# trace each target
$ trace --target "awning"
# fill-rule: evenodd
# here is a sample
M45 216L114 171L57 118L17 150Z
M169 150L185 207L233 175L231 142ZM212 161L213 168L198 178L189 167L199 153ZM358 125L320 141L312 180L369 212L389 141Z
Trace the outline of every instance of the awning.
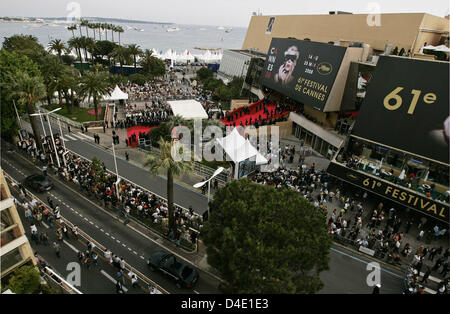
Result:
M114 90L111 94L112 95L108 96L107 95L103 97L103 100L109 101L112 100L117 100L128 99L128 94L123 92L116 84L116 86Z
M195 100L191 99L192 100L167 101L172 110L174 115L179 115L186 119L207 119L208 115L203 107L201 103Z

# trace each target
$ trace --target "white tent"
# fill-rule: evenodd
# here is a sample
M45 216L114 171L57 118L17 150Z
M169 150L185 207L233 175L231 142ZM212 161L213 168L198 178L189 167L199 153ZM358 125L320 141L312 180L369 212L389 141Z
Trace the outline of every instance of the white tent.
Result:
M117 100L128 99L128 94L123 92L116 84L116 86L114 90L111 94L110 96L105 96L104 95L103 100L110 101Z
M167 101L172 110L174 115L179 115L186 119L207 119L208 117L206 112L201 103L193 99L189 100Z
M258 152L256 148L251 145L250 141L245 139L242 135L240 135L236 127L225 137L216 139L218 143L224 150L227 155L231 158L233 162L238 163L245 160L256 156L256 165L260 165L268 163L268 160L262 155Z

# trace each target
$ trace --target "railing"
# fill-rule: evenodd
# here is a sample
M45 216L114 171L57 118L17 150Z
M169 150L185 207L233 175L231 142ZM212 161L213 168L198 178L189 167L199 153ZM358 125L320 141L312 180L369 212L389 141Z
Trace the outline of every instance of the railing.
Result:
M125 269L132 272L137 275L138 279L142 281L148 286L152 286L154 287L164 294L169 294L167 291L151 280L127 263L125 263ZM99 256L103 256L107 249L101 244L92 238L78 227L77 226L78 236L84 238L84 243L90 242L94 244ZM67 226L70 231L76 226L62 216L61 217L62 222ZM19 183L17 181L4 171L5 176L10 182L14 182L17 186ZM34 199L40 199L37 197L26 188L27 195ZM44 206L48 209L53 216L53 209L49 207L49 206L42 202ZM57 221L56 223L61 226ZM128 276L124 274L124 276Z
M47 117L53 119L51 120L55 121L55 124L58 124L58 119L67 125L67 124L79 129L81 128L82 124L82 123L74 121L68 118L61 115L54 113L50 113L52 114L47 115ZM39 110L45 113L47 113L50 111L42 107L39 107Z
M46 266L45 267L41 269L41 275L46 278L48 283L51 283L53 287L58 287L63 291L61 292L66 292L69 294L83 294L82 292L77 289L69 283L63 278L50 268ZM42 259L39 255L38 258Z
M215 171L215 169L208 167L199 162L194 162L194 170L198 175L203 176L211 177ZM228 177L229 173L228 169L225 169L224 171L215 177L215 179L217 179L219 186L225 186L228 181Z

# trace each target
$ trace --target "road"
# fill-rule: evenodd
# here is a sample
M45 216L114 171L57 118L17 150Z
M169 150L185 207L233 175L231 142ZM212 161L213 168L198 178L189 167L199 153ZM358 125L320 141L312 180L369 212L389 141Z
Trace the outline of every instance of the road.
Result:
M173 282L163 275L159 273L153 273L149 271L146 262L149 256L157 251L165 250L159 242L159 237L150 238L132 230L129 226L125 225L116 219L113 215L102 210L99 206L78 193L78 192L65 185L55 181L55 187L51 191L37 195L41 201L46 203L47 196L50 196L60 206L62 215L72 223L76 225L93 238L119 256L124 257L125 261L130 264L145 275L171 293L218 293L217 289L219 282L217 279L200 270L200 278L194 290L186 289L181 290L177 288ZM33 173L39 173L40 169L22 156L16 152L12 152L2 145L2 168L17 181L21 181L27 176ZM73 253L74 262L77 256Z
M85 135L72 127L72 132L68 133L66 130L62 130L65 141L66 148L76 153L81 156L91 160L95 157L103 161L107 169L115 173L115 169L114 158L112 152L102 147L95 144L92 136ZM167 194L167 181L165 177L150 175L148 169L143 168L130 163L120 157L116 157L119 176L144 188L164 198ZM187 208L191 205L195 212L202 215L207 209L207 197L200 193L183 185L174 182L174 201L175 203ZM31 128L30 124L22 120L22 124L24 128L31 132ZM58 126L51 124L53 134L60 133ZM49 135L48 123L44 122L46 134ZM42 136L43 134L42 123L38 123Z
M165 250L161 244L161 240L156 237L150 238L134 230L120 222L110 214L101 209L98 205L85 198L72 188L58 182L54 189L46 193L37 195L44 203L48 195L56 201L62 209L62 215L87 233L114 253L123 257L131 265L171 293L219 293L218 288L219 281L213 276L200 270L200 280L193 290L180 290L166 277L158 273L152 273L147 269L146 260L154 251ZM321 273L321 278L325 286L319 293L371 293L373 287L367 286L366 279L370 272L366 269L367 263L371 262L370 258L356 254L349 250L334 245L330 253L330 269ZM15 179L21 182L28 174L40 172L40 168L34 165L19 153L9 150L2 141L2 168ZM403 273L381 265L381 273L382 293L403 293ZM100 291L94 289L108 289L114 291L114 286L109 287L113 284L106 279L107 285L100 288L92 287L90 291ZM77 261L75 253L70 248L66 248L73 261ZM64 275L69 273L65 268L61 268L60 273ZM62 267L70 260L63 259L58 265L63 264ZM108 265L102 265L102 270L108 271ZM89 281L94 279L89 276L81 279ZM47 249L38 247L38 252ZM55 254L50 250L50 256ZM105 282L105 276L100 274ZM113 271L109 270L111 276Z

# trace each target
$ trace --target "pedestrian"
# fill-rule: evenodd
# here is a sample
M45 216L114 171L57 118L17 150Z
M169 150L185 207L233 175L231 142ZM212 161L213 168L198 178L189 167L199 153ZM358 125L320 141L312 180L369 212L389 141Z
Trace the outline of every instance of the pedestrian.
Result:
M443 266L443 268L441 272L439 273L442 275L444 276L442 277L446 277L447 274L450 270L450 266L449 262L446 262Z
M80 264L83 264L85 259L85 257L82 251L78 251L77 256Z
M128 152L125 152L125 156L127 161L129 161L129 156Z
M427 281L431 273L431 268L427 266L427 270L424 274L423 279L422 277L421 283L427 283Z
M104 122L103 125L103 132L105 133L106 126Z
M63 234L61 228L59 228L56 230L56 234L59 241L63 241Z
M44 164L42 168L43 174L46 178L47 174L47 166L45 165Z
M421 230L418 235L417 237L417 241L418 239L419 241L423 238L424 234L424 230Z
M372 292L372 294L380 294L380 292L381 284L377 284L374 288Z
M429 260L433 261L434 258L437 253L437 249L436 248L432 248L430 251L429 258Z
M123 272L124 271L120 270L116 273L117 280L121 282L123 285L124 283L124 279Z
M72 233L76 240L78 240L78 236L79 232L78 231L78 227L74 225L72 228Z
M25 212L25 216L27 220L28 220L30 224L33 224L33 217L32 212L30 208L27 208Z
M47 236L46 232L42 232L44 233L41 233L40 237L40 241L46 246L48 246L49 245L48 240L48 234Z
M120 268L122 271L125 270L125 262L122 256L120 259Z
M71 133L71 129L69 124L67 124L68 132Z
M116 286L116 292L119 294L124 294L122 283L118 280L117 279Z
M104 256L107 261L111 264L112 264L113 260L111 255L111 251L110 251L107 249L105 249Z
M67 227L64 225L62 228L62 232L64 236L68 239L69 239Z
M131 273L131 277L130 275L132 287L136 288L137 286L138 288L138 279L136 275L137 274Z
M413 223L411 220L408 220L406 223L405 235L406 233L407 235Z
M55 242L53 242L53 247L55 250L55 252L58 258L60 258L60 252L61 248L59 244Z

